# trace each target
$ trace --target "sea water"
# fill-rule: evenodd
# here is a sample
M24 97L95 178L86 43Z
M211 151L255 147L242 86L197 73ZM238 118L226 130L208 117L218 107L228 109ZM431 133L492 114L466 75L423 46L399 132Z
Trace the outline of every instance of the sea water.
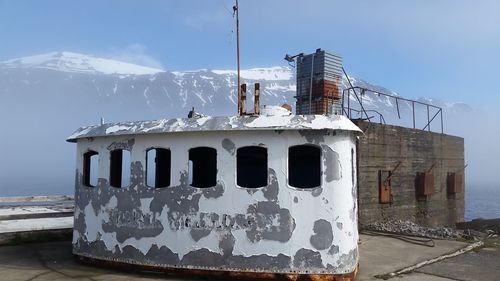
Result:
M480 218L485 219L489 219L500 218L500 185L495 186L466 186L465 191L465 221L467 221Z

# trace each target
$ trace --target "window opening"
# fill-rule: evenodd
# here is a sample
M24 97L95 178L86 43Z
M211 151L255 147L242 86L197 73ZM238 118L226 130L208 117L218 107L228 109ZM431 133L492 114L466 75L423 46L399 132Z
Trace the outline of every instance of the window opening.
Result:
M98 177L98 152L93 151L89 151L85 153L84 152L83 159L84 163L83 164L83 181L84 185L90 187L94 187L97 185Z
M208 147L197 147L189 150L189 173L190 185L194 187L202 188L211 187L216 185L217 167L217 153L216 149Z
M321 150L319 147L308 145L297 145L289 148L288 163L288 178L290 186L298 188L313 188L321 185Z
M237 150L237 185L243 187L252 188L256 188L260 187L267 186L268 182L268 160L267 149L263 147L253 146L246 147L242 147Z
M146 185L152 187L159 188L166 187L170 186L171 174L171 153L169 149L161 148L153 148L146 151Z
M110 185L113 187L120 188L128 186L130 183L130 151L121 149L117 149L110 152L111 157L110 158Z

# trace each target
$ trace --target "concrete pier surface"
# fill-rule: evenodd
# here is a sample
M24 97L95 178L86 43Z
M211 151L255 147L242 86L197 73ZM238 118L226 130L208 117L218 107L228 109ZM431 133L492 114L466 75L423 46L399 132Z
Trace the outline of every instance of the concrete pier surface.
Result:
M73 214L74 202L72 196L25 196L23 197L0 197L0 245L11 243L17 241L29 241L33 240L38 241L45 239L53 239L59 237L67 237L71 235L73 226Z
M75 260L71 252L71 241L62 241L8 246L0 246L0 280L24 281L63 280L84 280L89 281L116 280L196 280L192 278L186 279L160 273L133 271L121 271L117 269L90 266L79 263ZM419 263L448 254L453 253L470 245L463 242L444 240L435 240L435 246L431 247L406 242L392 237L361 235L360 240L360 270L357 280L381 280L390 276L388 274ZM416 269L410 273L392 277L388 280L406 281L421 280L439 281L454 280L500 280L500 247L484 247Z
M73 208L72 198L67 196L0 198L0 281L7 280L31 281L84 280L88 281L115 280L196 280L192 278L185 279L170 275L133 270L125 271L116 269L85 265L76 261L72 254L71 238L73 222L72 214ZM486 239L484 246L468 251L474 244L450 240L439 240L427 241L413 237L395 236L379 233L362 232L359 239L360 259L358 280L381 280L385 279L401 281L426 280L434 281L465 280L500 280L500 237ZM461 225L462 229L473 229L487 233L492 230L498 233L499 220L489 220L487 221L475 221ZM38 241L38 243L25 243L28 241ZM404 274L394 275L404 270ZM48 240L57 242L39 242Z

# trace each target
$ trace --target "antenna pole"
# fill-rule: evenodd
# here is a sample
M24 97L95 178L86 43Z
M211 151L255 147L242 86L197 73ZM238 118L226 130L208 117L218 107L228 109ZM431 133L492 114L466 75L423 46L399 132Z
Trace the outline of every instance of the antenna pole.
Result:
M236 0L236 4L233 8L233 10L236 15L236 24L237 44L237 81L238 105L238 115L242 114L241 113L241 99L240 78L240 46L239 25L239 9L238 0Z

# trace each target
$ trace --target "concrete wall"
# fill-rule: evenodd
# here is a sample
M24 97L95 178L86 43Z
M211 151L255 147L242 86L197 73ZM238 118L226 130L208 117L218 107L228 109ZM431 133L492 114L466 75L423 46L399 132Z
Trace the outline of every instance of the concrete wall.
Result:
M451 195L447 195L447 176L449 172L456 172L463 173L464 161L464 139L459 137L401 127L357 121L356 124L364 131L365 135L358 138L358 180L359 220L361 225L374 222L400 219L411 221L423 225L433 226L442 225L453 225L459 221L463 221L464 213L464 191ZM400 161L400 165L391 178L392 203L383 204L379 203L379 170L393 170ZM428 171L433 166L431 172L434 177L434 192L425 199L417 200L416 187L416 181L417 173Z

